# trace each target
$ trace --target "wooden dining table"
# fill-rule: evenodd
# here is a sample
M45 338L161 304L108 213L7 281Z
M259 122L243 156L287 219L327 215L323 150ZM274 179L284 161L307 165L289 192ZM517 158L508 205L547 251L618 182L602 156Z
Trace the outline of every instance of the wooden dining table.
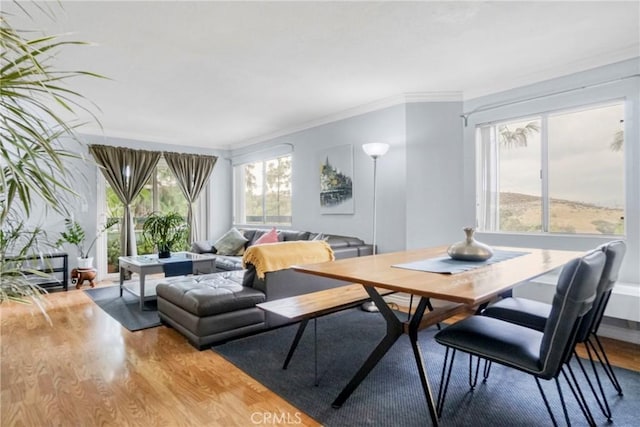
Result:
M547 273L584 254L580 252L531 248L520 248L500 247L495 250L524 253L519 256L490 264L478 264L477 268L454 274L436 273L397 267L399 265L448 256L445 246L373 255L292 267L295 271L362 284L386 322L387 330L385 335L331 405L339 409L402 334L408 334L410 339L420 379L433 425L438 426L438 418L418 339L418 330L441 321L461 308L476 310L519 283ZM407 319L401 320L383 299L375 287L405 293L420 298L415 310ZM448 304L432 312L424 312L432 307L432 299L445 300Z

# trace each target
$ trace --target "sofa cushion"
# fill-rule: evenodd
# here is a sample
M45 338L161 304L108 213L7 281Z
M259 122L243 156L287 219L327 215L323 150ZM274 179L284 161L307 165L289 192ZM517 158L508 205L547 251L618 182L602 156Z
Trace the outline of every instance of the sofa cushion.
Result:
M199 253L214 253L214 255L217 251L215 247L208 241L196 241L192 243L192 252Z
M217 240L213 245L217 252L215 253L222 255L234 255L243 247L247 240L243 234L239 230L234 227Z
M223 256L217 255L215 258L216 269L225 271L242 270L242 257L238 256Z
M270 243L275 243L279 242L278 233L275 227L273 227L270 231L264 234L260 237L257 239L253 245L265 244Z
M287 230L283 230L280 232L281 240L282 241L292 241L309 240L310 233L305 231Z
M243 229L242 232L247 240L248 240L246 244L245 243L245 248L247 248L255 244L255 243L260 237L268 232L268 230L260 229Z
M156 289L158 297L168 301L190 313L202 317L225 313L252 307L266 300L265 294L259 290L242 286L243 271L229 273L218 273L196 276L190 276L171 279L159 283Z

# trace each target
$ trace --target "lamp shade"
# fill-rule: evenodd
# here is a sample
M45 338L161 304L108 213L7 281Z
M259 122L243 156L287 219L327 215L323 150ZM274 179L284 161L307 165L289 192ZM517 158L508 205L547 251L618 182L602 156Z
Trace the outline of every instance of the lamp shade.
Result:
M389 149L389 144L383 143L369 143L367 144L363 144L362 147L365 153L371 157L375 159L386 154Z

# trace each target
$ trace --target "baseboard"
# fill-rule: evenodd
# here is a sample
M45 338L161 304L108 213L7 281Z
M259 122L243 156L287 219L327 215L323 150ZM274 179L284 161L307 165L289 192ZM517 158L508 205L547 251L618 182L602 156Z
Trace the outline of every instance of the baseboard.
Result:
M604 317L598 331L598 335L602 337L606 337L635 344L640 346L640 323L636 322Z

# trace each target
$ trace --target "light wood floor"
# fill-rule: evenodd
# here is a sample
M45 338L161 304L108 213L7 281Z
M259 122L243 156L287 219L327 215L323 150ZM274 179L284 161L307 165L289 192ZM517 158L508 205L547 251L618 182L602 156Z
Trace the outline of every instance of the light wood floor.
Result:
M96 306L82 291L50 293L48 312L53 322L51 327L34 306L6 303L0 304L1 375L0 426L234 426L269 425L268 417L286 417L290 420L301 420L297 425L314 426L320 425L212 351L196 351L173 329L161 327L131 333ZM640 370L639 346L607 340L605 344L613 362L631 369Z

